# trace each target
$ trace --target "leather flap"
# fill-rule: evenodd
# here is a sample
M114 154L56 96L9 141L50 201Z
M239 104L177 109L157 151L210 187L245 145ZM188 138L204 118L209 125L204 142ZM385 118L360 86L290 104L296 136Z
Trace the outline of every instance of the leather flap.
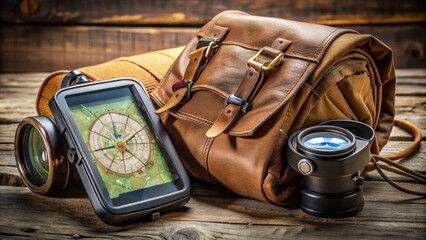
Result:
M343 30L325 26L272 18L252 16L242 12L232 11L227 11L220 14L202 28L197 36L187 46L158 87L152 92L152 98L159 107L163 106L173 94L172 85L182 80L188 61L188 54L195 50L199 38L204 36L215 26L227 27L229 31L216 52L192 87L191 96L189 101L170 110L169 113L180 119L192 121L198 124L206 125L206 131L214 122L224 107L225 100L228 95L235 93L240 84L247 69L247 63L259 50L272 44L275 39L280 38L292 42L284 52L284 57L280 65L265 74L265 79L256 94L251 101L247 112L240 115L236 121L228 129L226 133L236 136L247 136L251 135L289 100L294 96L316 67L330 43L342 34L354 31L348 30Z

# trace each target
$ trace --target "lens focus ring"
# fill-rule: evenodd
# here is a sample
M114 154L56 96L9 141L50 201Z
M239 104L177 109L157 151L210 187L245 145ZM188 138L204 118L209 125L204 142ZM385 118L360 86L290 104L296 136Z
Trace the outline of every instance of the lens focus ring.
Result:
M70 174L70 167L69 163L64 157L64 152L63 148L64 142L54 122L49 118L40 116L24 118L18 126L15 137L15 156L17 163L18 169L23 180L30 190L36 193L44 195L50 194L62 190L67 184Z
M345 129L333 126L315 126L304 130L298 135L297 140L297 148L305 154L317 157L339 157L348 154L354 150L355 144L355 136L350 132Z

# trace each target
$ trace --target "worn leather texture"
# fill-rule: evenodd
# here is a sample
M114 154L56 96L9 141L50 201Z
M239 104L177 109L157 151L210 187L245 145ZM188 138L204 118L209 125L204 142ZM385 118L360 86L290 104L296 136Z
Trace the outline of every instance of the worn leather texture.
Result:
M169 133L187 170L195 177L222 185L239 194L248 197L285 206L293 204L299 185L298 174L288 166L286 159L286 143L289 135L300 128L312 126L324 121L334 119L351 119L367 123L375 129L376 137L371 152L377 154L386 143L393 125L395 89L395 76L391 50L371 35L361 34L354 31L281 19L253 16L239 11L226 11L217 16L200 29L199 33L191 40L160 83L151 93L151 97L158 107L158 112ZM207 39L214 39L212 47L199 43ZM279 60L271 70L267 67L275 60ZM185 102L182 94L189 97ZM285 56L279 57L280 51ZM231 95L236 97L232 102Z
M79 70L87 76L90 81L97 81L118 78L133 78L141 82L144 86L148 93L153 90L164 76L174 61L182 51L184 47L179 47L146 53L128 57L122 57L103 63L97 65L79 68ZM61 70L53 73L46 77L39 90L36 102L36 108L39 115L53 117L47 103L58 89L59 91L62 80L69 70Z

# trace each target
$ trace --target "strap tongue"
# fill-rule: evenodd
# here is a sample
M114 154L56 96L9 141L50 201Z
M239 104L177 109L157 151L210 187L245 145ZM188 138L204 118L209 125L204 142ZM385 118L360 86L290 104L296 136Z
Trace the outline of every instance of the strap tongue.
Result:
M180 103L186 102L190 99L191 93L191 88L194 83L198 78L202 71L206 66L209 60L213 55L219 45L219 40L216 38L201 38L198 42L197 49L189 54L189 62L185 72L183 80L181 80L172 85L172 89L174 92L167 102L164 106L156 110L157 114L164 112L176 106ZM227 29L220 29L224 31L227 31ZM224 33L220 35L224 35Z
M186 98L188 98L188 94L193 83L189 84L188 82L190 82L196 75L201 65L206 63L203 60L205 53L209 46L204 46L194 51L189 54L189 63L184 75L184 80L175 83L172 88L174 92L165 105L155 111L158 114L166 111L176 106ZM191 80L185 80L190 78Z

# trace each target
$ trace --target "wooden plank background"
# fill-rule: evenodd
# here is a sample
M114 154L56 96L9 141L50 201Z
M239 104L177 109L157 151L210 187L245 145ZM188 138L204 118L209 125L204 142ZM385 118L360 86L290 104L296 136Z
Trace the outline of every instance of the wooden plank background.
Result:
M11 74L0 74L0 148L0 238L31 238L35 239L92 238L191 239L334 239L381 239L386 240L415 239L424 240L426 235L426 199L402 193L393 188L374 172L368 174L364 190L365 206L361 213L353 217L338 219L317 218L302 213L300 209L285 208L241 197L219 187L195 181L193 195L186 207L165 214L156 222L141 221L121 226L109 226L100 221L96 216L83 190L78 185L57 197L40 196L31 192L28 188L24 187L17 171L13 148L14 134L18 123L23 117L35 115L35 96L39 85L49 73L15 73ZM397 86L396 107L397 117L405 119L417 124L425 137L426 129L426 70L397 70ZM412 138L405 132L395 127L389 142L381 154L390 154L400 150L409 145ZM422 172L426 172L426 138L424 137L419 150L409 157L399 162L405 166ZM426 185L415 184L392 174L388 174L393 180L413 190L424 191Z
M238 196L218 187L195 182L193 197L183 209L165 214L158 222L139 222L122 226L110 226L103 223L96 217L85 194L71 189L67 195L55 198L36 195L24 187L17 171L13 147L15 129L23 117L35 115L35 97L41 82L51 71L74 68L101 63L116 58L186 44L203 24L223 10L242 10L254 15L269 16L354 29L362 33L373 34L393 49L397 68L423 68L419 69L397 70L397 96L396 107L397 117L407 119L419 126L426 136L426 30L426 0L371 0L367 1L311 0L284 1L270 0L220 0L216 1L196 0L182 1L150 0L0 0L0 110L0 238L46 238L50 239L73 238L144 238L167 239L329 239L426 239L425 198L416 198L393 189L375 172L368 173L364 196L366 201L365 209L355 217L336 220L312 217L302 213L300 209L283 208ZM383 154L393 153L409 145L413 137L395 127ZM420 149L401 163L410 168L425 172L426 148L424 136ZM413 189L424 191L426 185L416 185L394 174L388 174L392 179Z
M78 0L2 0L0 14L0 48L0 72L29 72L52 71L62 69L70 69L100 63L121 56L132 55L155 50L183 45L196 33L197 29L219 12L231 9L242 10L254 15L269 16L329 25L345 28L351 28L363 33L373 34L394 50L396 67L401 68L426 68L426 1L418 0L391 1L387 0L354 1L322 0L277 1L273 0L246 0L236 1L228 0L210 1L196 0L184 1L148 0L144 1L118 0L103 1L99 0L88 1Z

